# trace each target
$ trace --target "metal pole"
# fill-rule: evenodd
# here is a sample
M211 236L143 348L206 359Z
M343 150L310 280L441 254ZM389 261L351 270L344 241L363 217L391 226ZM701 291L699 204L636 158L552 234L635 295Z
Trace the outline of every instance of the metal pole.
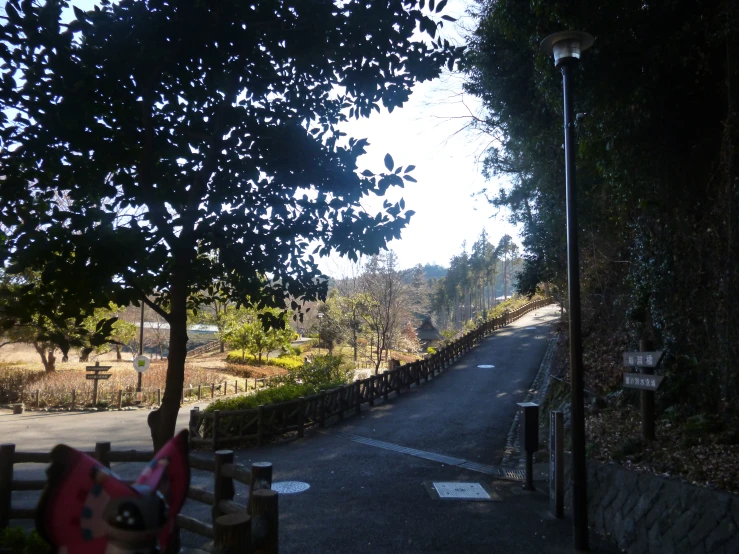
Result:
M585 436L581 322L578 231L576 191L575 144L571 73L577 62L575 58L563 59L560 67L563 78L566 192L569 314L570 369L571 373L571 427L573 468L572 466L574 543L575 550L588 551L587 496L587 474L585 448Z
M139 352L139 356L143 355L144 324L144 313L145 305L142 299L141 306L140 329ZM137 393L140 393L142 390L142 373L138 371Z

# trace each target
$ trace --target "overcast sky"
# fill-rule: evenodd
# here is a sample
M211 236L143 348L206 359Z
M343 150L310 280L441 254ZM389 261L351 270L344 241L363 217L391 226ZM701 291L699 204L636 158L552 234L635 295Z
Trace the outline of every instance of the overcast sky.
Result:
M352 138L368 138L367 154L359 160L359 170L368 169L378 172L384 170L383 157L389 152L397 165L416 165L413 175L419 182L406 184L405 188L392 190L387 197L392 203L403 197L407 208L416 211L400 240L391 241L390 246L397 254L400 267L405 268L418 264L435 263L446 266L450 258L460 252L463 241L470 245L484 227L495 244L505 232L519 242L517 229L507 222L507 212L497 213L482 196L472 197L484 187L496 190L507 183L489 183L483 179L478 159L491 140L487 137L460 131L471 111L478 114L480 105L475 98L462 94L462 75L447 73L442 79L417 86L406 106L391 113L373 113L369 119L353 120L342 129ZM469 0L450 0L443 13L460 18L460 24L445 23L443 33L452 43L463 44L463 28L470 28L475 24L464 15ZM336 275L343 272L344 263L336 258L321 260L321 269L326 273ZM72 4L86 11L94 6L94 0L78 0ZM368 211L378 210L383 203L379 201L362 203Z

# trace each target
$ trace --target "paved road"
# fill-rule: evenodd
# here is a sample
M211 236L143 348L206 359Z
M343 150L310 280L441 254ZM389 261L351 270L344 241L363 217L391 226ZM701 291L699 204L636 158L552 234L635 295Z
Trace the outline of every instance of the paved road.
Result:
M498 552L543 553L571 552L571 523L552 519L548 514L548 499L545 493L523 493L519 483L492 479L489 475L459 467L463 461L497 465L500 461L517 403L523 399L545 353L558 310L549 306L527 315L488 338L436 379L344 422L321 431L307 432L305 439L236 452L237 461L247 464L265 459L274 463L276 481L303 481L311 486L305 493L280 496L281 530L281 552L286 554L333 553L494 553ZM29 415L0 418L0 428L9 432L21 449L47 450L62 437L71 445L89 448L95 440L112 440L114 448L149 447L144 412L112 412L92 415ZM479 502L431 499L424 484L434 481L480 482L494 493L495 502ZM195 485L207 486L206 476L196 476ZM135 470L130 464L117 469L127 475ZM208 520L207 509L189 512ZM188 414L183 413L179 422L184 428ZM196 544L194 537L186 536L186 543Z

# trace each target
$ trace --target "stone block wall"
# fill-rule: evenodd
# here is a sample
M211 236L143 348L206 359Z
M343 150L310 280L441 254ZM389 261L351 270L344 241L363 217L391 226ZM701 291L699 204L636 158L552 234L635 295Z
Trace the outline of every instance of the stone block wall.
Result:
M605 464L588 461L588 516L591 530L610 537L622 551L632 554L739 554L739 496L698 487L672 479L637 473L612 464ZM565 469L565 507L571 514L571 466L569 456Z

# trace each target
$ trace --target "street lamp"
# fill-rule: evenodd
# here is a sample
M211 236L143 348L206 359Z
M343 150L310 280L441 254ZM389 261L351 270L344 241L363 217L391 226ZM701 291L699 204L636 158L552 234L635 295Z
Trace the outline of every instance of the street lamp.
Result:
M319 328L318 347L320 353L321 340L322 336L322 319L325 315L322 313L318 313L319 323Z
M587 474L586 465L581 323L578 230L576 203L576 192L575 145L573 107L571 86L572 72L582 53L593 44L593 37L587 33L575 31L563 31L548 36L541 43L541 49L554 56L555 67L560 68L563 79L566 195L568 275L570 359L571 381L571 405L572 465L574 544L575 550L588 551L587 498Z

